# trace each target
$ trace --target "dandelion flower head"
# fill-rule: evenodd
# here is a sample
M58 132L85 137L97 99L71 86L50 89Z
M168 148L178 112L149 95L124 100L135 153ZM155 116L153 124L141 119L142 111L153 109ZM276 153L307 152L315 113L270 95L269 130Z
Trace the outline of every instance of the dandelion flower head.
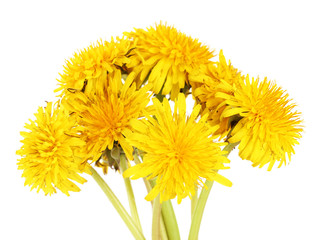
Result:
M55 90L57 92L62 91L60 96L76 91L82 91L86 93L93 92L100 92L107 86L107 75L117 70L128 72L130 68L137 64L135 58L130 58L133 47L131 42L125 38L117 38L116 41L113 37L110 42L106 41L97 42L97 44L90 46L76 54L68 61L64 67L64 71L59 80L59 88Z
M174 99L180 91L188 83L188 79L192 76L198 79L204 78L199 69L204 65L210 63L213 56L213 52L209 50L207 46L202 45L197 39L193 39L180 32L176 28L160 24L155 28L151 27L146 30L141 29L137 29L133 32L124 33L125 35L135 42L136 49L133 51L141 61L141 63L133 69L137 76L137 84L140 85L148 78L148 82L152 84L154 93L165 95L171 93L171 98Z
M234 90L234 86L239 82L242 77L240 73L237 69L233 67L229 59L228 64L221 49L219 55L219 61L215 64L211 64L206 66L205 75L206 77L202 83L195 82L191 82L193 90L193 95L195 98L197 103L201 104L203 106L202 110L202 114L208 113L209 115L208 122L213 126L219 125L218 131L214 134L221 135L222 138L226 135L229 129L229 118L224 118L222 122L220 120L220 116L226 106L221 104L224 102L224 95L233 95Z
M260 82L256 79L249 80L249 75L239 85L232 97L228 96L224 103L228 106L224 110L221 117L229 117L237 115L241 118L231 132L230 142L236 142L240 141L239 148L239 154L242 159L246 159L252 161L254 167L257 166L262 167L269 162L268 170L271 170L276 161L279 161L279 167L284 163L286 164L288 158L290 162L291 156L294 152L293 146L297 144L302 132L300 113L294 110L295 106L288 97L288 94L282 89L266 79Z
M114 76L108 75L108 87L104 90L103 94L86 94L82 92L77 92L69 96L64 103L70 111L75 112L78 116L78 123L85 128L82 132L82 136L86 143L85 150L85 154L93 161L97 161L105 150L107 148L111 150L116 142L118 143L124 151L128 159L133 159L133 148L125 139L125 134L133 129L130 124L130 119L137 119L143 115L143 111L148 105L150 98L148 91L148 86L137 90L135 84L132 84L132 79L128 77L123 85L120 71L115 71Z
M85 144L80 138L79 133L79 129L76 125L76 120L62 107L55 107L50 101L45 108L40 107L35 115L37 119L24 126L28 131L20 133L25 138L21 141L24 145L16 153L22 157L17 161L18 169L23 170L22 176L26 178L25 185L31 186L31 189L37 188L37 192L43 190L46 195L56 193L56 188L69 196L69 191L80 191L79 187L73 182L83 183L87 181L78 174L85 172L90 174L89 166L82 156L81 149Z
M230 161L224 156L225 152L220 149L220 143L216 143L211 135L215 128L211 128L206 122L206 116L202 117L198 122L196 119L200 111L199 104L195 107L190 117L186 117L186 107L184 94L179 94L174 106L174 113L172 114L168 100L164 97L163 104L156 99L153 99L154 104L153 117L146 115L147 120L142 120L132 121L131 124L135 130L128 138L133 145L144 152L143 162L128 169L124 172L124 177L128 177L132 176L132 179L137 179L143 177L150 179L156 178L156 184L150 193L146 196L146 200L151 201L160 193L160 201L165 201L177 197L179 203L186 197L195 195L195 191L198 186L203 186L203 178L221 183L226 186L231 186L231 182L227 179L219 174L216 170L228 168L224 164Z

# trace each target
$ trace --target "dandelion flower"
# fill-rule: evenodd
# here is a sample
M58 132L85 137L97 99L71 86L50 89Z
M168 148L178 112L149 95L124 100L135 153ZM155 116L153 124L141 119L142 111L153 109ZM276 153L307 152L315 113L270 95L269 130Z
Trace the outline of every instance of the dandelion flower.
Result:
M69 196L69 191L80 191L79 187L74 182L83 183L87 181L78 174L85 172L90 173L88 166L81 153L81 149L85 143L80 139L75 119L69 116L68 112L62 108L55 108L50 101L45 108L40 107L35 115L36 119L24 127L30 131L20 133L25 138L21 141L24 145L16 153L23 157L18 160L18 169L23 170L22 176L26 178L25 185L31 186L31 189L37 188L37 192L43 190L46 195L56 193L56 189L60 190L64 193Z
M153 84L153 92L157 94L160 93L164 95L171 93L171 97L173 100L188 81L188 78L192 77L196 79L202 79L203 77L199 70L205 64L211 63L211 59L214 55L208 48L200 43L197 39L193 39L178 31L173 27L160 24L155 28L151 27L146 30L141 29L137 29L133 32L125 33L126 36L135 41L136 48L134 52L141 59L142 63L135 67L134 71L138 76L137 80L139 86L148 76L148 82Z
M205 74L206 76L202 83L190 82L192 86L193 90L193 95L198 103L203 105L202 114L209 113L208 121L212 126L219 125L219 128L215 134L220 135L223 137L226 135L229 129L229 118L225 118L221 123L220 121L220 117L225 107L222 103L224 102L224 95L233 95L234 87L239 81L242 77L240 73L237 69L232 66L230 61L230 59L228 65L222 50L220 50L219 57L219 61L216 65L212 64L206 66Z
M276 161L279 161L279 167L284 163L286 164L288 156L290 162L291 156L294 152L293 146L298 143L297 139L301 138L301 134L302 128L301 124L300 113L293 110L296 105L291 102L286 92L265 78L261 83L258 79L250 81L248 76L243 80L235 91L233 97L227 97L224 103L228 105L223 112L221 117L228 117L237 115L241 118L232 131L228 142L236 142L240 141L239 148L239 154L242 159L246 159L252 161L254 166L262 167L269 162L268 170L271 170Z
M72 91L81 90L87 93L90 92L96 92L101 91L107 85L107 74L111 73L117 69L119 70L128 71L128 68L132 68L136 63L135 58L131 59L130 57L133 47L131 42L124 38L115 40L112 37L111 42L106 41L96 43L98 44L89 47L75 54L70 60L66 62L66 66L64 66L64 71L59 82L60 87L54 91L62 91L61 96Z
M226 169L223 163L229 163L229 160L224 156L225 152L220 150L220 143L216 143L211 135L216 127L212 128L206 122L206 116L202 117L198 122L196 119L200 110L199 104L195 107L190 117L186 118L186 111L185 98L184 94L179 94L175 104L173 115L166 97L161 104L157 99L153 99L154 104L153 117L147 116L148 120L144 120L132 121L131 124L136 131L127 138L131 143L139 149L145 152L143 159L143 163L138 164L128 169L123 173L124 177L128 177L132 176L132 179L137 179L143 177L150 179L156 178L156 184L150 193L146 196L146 200L151 201L160 193L160 202L165 201L177 197L179 203L186 197L195 195L195 189L199 186L205 185L202 180L204 178L212 181L216 181L226 186L232 186L230 181L216 172L220 169Z
M86 94L82 92L77 92L69 96L64 103L70 111L75 112L78 116L78 121L80 125L84 127L84 131L82 132L82 136L86 143L85 151L89 158L92 158L93 161L97 161L105 150L107 148L111 150L116 142L122 147L128 159L133 159L133 147L124 138L125 133L132 130L130 123L130 119L137 119L143 115L142 111L145 109L148 104L150 99L148 91L148 87L144 87L137 91L135 84L131 84L133 79L127 78L126 82L123 85L121 79L121 74L119 71L115 71L113 76L109 75L108 78L108 87L104 90L103 94Z

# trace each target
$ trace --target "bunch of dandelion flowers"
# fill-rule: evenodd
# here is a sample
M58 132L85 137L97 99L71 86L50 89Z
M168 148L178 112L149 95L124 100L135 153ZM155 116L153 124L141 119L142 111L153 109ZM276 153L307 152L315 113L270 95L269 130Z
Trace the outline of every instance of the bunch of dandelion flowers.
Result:
M16 153L22 156L18 163L27 184L50 195L58 189L68 195L70 191L81 190L72 181L81 183L85 181L79 174L85 172L90 173L109 199L136 239L144 239L141 226L135 204L135 200L129 177L133 179L144 178L146 186L150 185L145 199L153 202L152 240L180 239L177 223L170 200L176 198L179 204L185 198L191 198L192 222L189 236L189 240L197 240L204 207L215 180L225 186L232 186L231 182L220 174L219 170L227 169L229 151L239 143L239 157L253 162L253 166L263 167L269 163L269 171L278 160L280 168L294 152L293 147L297 144L302 130L299 112L293 112L295 105L291 103L286 92L269 81L249 80L244 78L237 69L227 62L221 50L218 63L212 62L213 53L207 46L167 25L157 24L155 28L137 29L115 40L99 42L76 54L67 63L62 74L57 91L61 92L62 103L60 108L51 103L45 108L40 108L36 116L37 120L25 127L31 131L22 133L24 146ZM108 157L112 157L116 152L114 166L123 173L130 206L130 215L95 169L90 167L88 161L106 170L110 165ZM191 91L197 102L190 116L186 116L186 97ZM175 104L173 113L166 97L167 94ZM153 93L158 97L153 100L153 106L147 106ZM228 143L218 143L216 139L225 139ZM162 216L162 224L158 225L160 212ZM136 165L128 169L132 162L133 157ZM202 189L198 200L198 189ZM143 161L138 158L138 152Z

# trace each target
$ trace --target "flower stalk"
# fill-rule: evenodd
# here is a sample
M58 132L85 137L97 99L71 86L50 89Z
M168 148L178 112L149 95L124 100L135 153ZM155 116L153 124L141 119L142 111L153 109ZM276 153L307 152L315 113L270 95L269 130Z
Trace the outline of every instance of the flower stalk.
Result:
M138 213L133 190L131 183L130 178L123 178L124 180L125 185L128 197L129 204L131 213L131 215L133 219L137 225L140 231L142 232L142 229ZM121 153L120 158L120 163L121 173L123 173L127 168L127 160L125 155Z
M191 217L193 218L194 213L195 209L198 199L198 191L196 187L195 191L195 195L191 197Z
M202 189L200 196L193 214L192 217L192 221L189 236L189 240L197 240L198 238L199 230L203 215L204 210L206 205L207 200L214 182L208 180L205 182L206 188Z
M180 235L178 225L176 218L171 201L169 200L167 201L166 201L161 204L162 206L161 210L163 218L165 223L166 229L168 235L168 239L173 240L180 240Z
M174 211L172 204L170 200L168 200L161 203L161 213L163 221L164 221L166 230L168 237L169 240L180 240L180 235L178 225ZM150 183L152 189L155 185L156 184L154 180L151 180Z
M160 199L159 195L154 199L153 203L153 207L152 224L152 240L160 240L160 224L161 208Z
M129 229L136 240L145 240L144 236L135 223L116 196L111 189L94 168L89 169L91 170L92 176L102 190L108 198Z
M168 237L165 225L165 222L163 218L162 214L160 214L160 236L161 240L167 240L172 239ZM150 182L145 178L143 178L144 183L148 192L148 193L152 190L152 186ZM134 161L136 164L140 164L142 162L137 154L134 154ZM153 201L151 201L151 204L153 208ZM153 182L152 184L154 184Z
M192 216L192 220L189 235L189 240L197 240L202 219L207 200L213 185L214 181L212 181L206 180L205 184L207 188L203 188L200 195L195 208L194 212ZM226 146L224 147L223 151L225 151L228 153L223 156L227 156L226 157L230 154L231 150L239 144L239 142L235 142L237 143L230 143Z

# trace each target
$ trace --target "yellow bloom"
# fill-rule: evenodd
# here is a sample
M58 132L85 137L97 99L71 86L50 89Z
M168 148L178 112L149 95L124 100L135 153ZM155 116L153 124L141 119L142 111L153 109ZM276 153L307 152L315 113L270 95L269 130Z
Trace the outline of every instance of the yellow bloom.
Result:
M137 29L133 32L125 33L126 36L135 41L136 49L134 51L143 62L133 69L137 76L137 81L138 87L148 76L148 80L153 86L153 92L157 94L161 92L164 96L170 93L173 100L188 81L188 78L192 77L196 79L202 79L203 77L199 70L205 64L211 63L211 59L214 55L207 47L199 43L197 39L193 39L178 31L174 27L170 27L165 25L159 24L155 28L151 27L146 30L141 29Z
M73 117L70 117L68 112L62 108L55 108L50 101L44 109L40 107L35 115L37 119L24 127L30 131L20 133L25 138L21 141L23 145L17 154L23 156L18 161L18 169L23 170L22 176L26 178L25 185L32 186L31 189L37 188L37 193L42 189L46 195L56 193L56 189L60 190L64 193L69 196L69 191L80 191L79 187L70 180L80 183L87 181L78 174L84 172L90 173L87 163L80 153L80 148L84 146L84 142L80 138L78 134L79 130Z
M124 38L123 39L117 38L116 42L112 37L111 42L106 41L99 42L95 45L87 48L74 55L70 60L66 62L66 66L64 66L64 71L59 82L60 87L54 91L62 91L61 96L72 91L81 90L86 93L91 92L101 92L103 88L107 85L107 74L111 73L117 69L119 70L128 71L128 68L132 68L136 63L135 58L131 59L129 58L132 52L133 46L131 42Z
M156 178L156 184L152 191L147 195L146 200L153 200L160 192L160 201L164 201L177 197L179 204L183 198L195 195L195 189L200 185L204 185L202 178L218 182L226 186L232 186L230 181L217 173L218 169L226 169L223 163L229 163L229 160L223 156L224 152L220 150L220 143L216 143L211 135L215 130L216 127L212 128L206 122L206 116L202 117L199 121L195 121L200 111L200 106L198 105L194 108L190 117L186 118L186 106L184 94L179 94L175 103L174 114L172 114L169 103L165 97L162 104L157 99L153 99L154 105L154 117L146 116L148 120L131 121L131 124L136 131L128 136L129 141L139 149L144 151L143 163L134 166L126 170L123 177L128 177L132 176L132 179L137 179L143 177L150 179Z
M250 81L248 75L239 85L235 91L233 97L228 96L224 103L228 105L223 112L221 118L239 115L241 119L232 130L229 142L236 142L240 141L239 148L239 154L242 159L246 159L252 161L254 166L262 167L269 162L268 170L271 170L275 162L279 161L279 168L284 162L286 165L286 158L288 155L289 162L294 151L293 146L298 143L297 139L301 138L301 134L302 128L301 124L300 113L293 110L295 106L288 97L287 93L279 87L265 78L262 82L255 80Z
M215 134L220 134L222 138L226 135L229 129L229 118L225 118L221 123L220 121L220 117L225 107L222 103L224 102L224 95L233 95L234 87L240 80L242 77L240 73L237 69L232 66L230 61L230 59L228 65L222 50L220 50L219 57L219 62L217 62L217 65L211 64L206 66L206 70L204 71L206 76L202 83L190 82L192 86L193 90L193 95L196 99L197 103L203 105L202 114L209 113L208 121L212 126L219 125L219 128Z
M85 151L89 158L96 162L99 159L106 148L112 149L115 141L119 143L124 151L128 159L133 159L133 147L126 141L124 136L126 132L131 131L130 120L132 119L136 119L142 116L142 112L148 104L150 99L148 91L148 87L144 87L137 91L135 84L131 85L132 79L128 77L124 84L122 84L120 71L114 71L113 74L108 74L108 87L103 92L103 94L86 94L82 92L78 92L71 94L65 99L64 103L70 111L75 112L78 116L78 123L85 128L82 132L82 136L86 143Z

